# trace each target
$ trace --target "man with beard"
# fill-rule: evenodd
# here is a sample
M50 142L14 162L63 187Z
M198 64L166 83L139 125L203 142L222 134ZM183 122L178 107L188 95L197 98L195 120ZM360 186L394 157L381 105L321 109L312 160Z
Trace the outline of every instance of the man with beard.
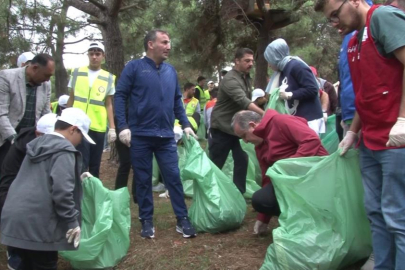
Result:
M405 13L396 7L375 5L371 7L363 0L320 0L316 3L315 10L323 12L332 26L344 35L357 30L349 43L347 52L355 98L356 111L349 130L340 145L342 156L351 147L358 138L358 134L361 129L360 148L360 162L364 191L364 198L366 211L371 223L373 249L375 257L375 264L374 269L403 269L405 262L405 221L403 213L405 206L405 201L402 196L405 192L405 169L403 165L405 161L405 88L404 78L405 50L405 36L402 32L405 28Z
M239 138L235 135L231 125L231 121L234 114L241 110L253 110L261 115L265 112L251 101L252 93L249 72L252 67L254 62L253 57L253 51L247 48L241 48L236 51L234 61L235 64L232 70L228 72L220 83L217 102L212 112L210 133L211 131L212 140L209 146L209 152L210 158L216 166L222 169L231 149L234 161L234 168L233 181L241 193L245 193L246 187L246 178L248 162L247 154L243 151L239 142Z

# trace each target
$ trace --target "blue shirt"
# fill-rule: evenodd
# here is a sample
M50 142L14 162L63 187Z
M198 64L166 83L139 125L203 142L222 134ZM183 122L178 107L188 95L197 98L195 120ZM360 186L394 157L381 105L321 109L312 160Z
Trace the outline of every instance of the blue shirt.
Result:
M185 113L182 102L182 97L179 85L176 71L170 64L162 63L157 67L154 61L147 57L130 61L126 66L123 71L116 87L115 100L115 112L119 132L128 127L133 135L141 136L162 137L174 137L173 129L175 118L178 119L183 128L190 126ZM128 124L126 118L126 103L129 99L128 108Z

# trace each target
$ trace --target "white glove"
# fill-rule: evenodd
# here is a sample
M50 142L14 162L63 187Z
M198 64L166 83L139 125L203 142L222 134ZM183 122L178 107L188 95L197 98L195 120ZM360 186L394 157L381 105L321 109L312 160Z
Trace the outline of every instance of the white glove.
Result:
M389 134L389 139L387 143L386 144L387 147L391 146L395 146L397 147L405 145L405 118L399 117L398 117L397 121L391 129L391 130Z
M340 143L338 147L340 150L340 156L343 156L352 146L356 141L358 137L357 134L352 131L348 131L346 134L346 135Z
M327 123L328 116L327 112L323 112L323 118L325 123Z
M129 129L126 129L122 130L119 134L119 138L122 143L129 147L130 147L131 141L131 131Z
M254 226L253 233L254 234L258 234L258 235L266 233L268 228L268 224L265 223L259 220L257 220Z
M81 181L85 180L84 179L89 177L93 177L93 175L88 172L83 172L81 175Z
M279 95L280 99L286 100L290 100L292 98L293 94L292 92L281 92L280 90Z
M79 226L73 229L69 229L66 234L67 241L68 243L72 243L73 242L74 247L77 248L80 242L80 240L81 230Z
M174 126L174 130L173 128L174 134L176 136L174 136L176 143L181 139L183 135L183 131L180 126Z
M160 198L170 198L168 190L167 189L164 193L160 194L159 195Z
M111 143L115 142L115 141L117 137L116 132L114 128L110 128L108 132L108 142Z
M189 135L191 135L196 139L198 139L197 135L195 134L191 127L187 127L184 129L184 133L186 134L187 139L189 139Z

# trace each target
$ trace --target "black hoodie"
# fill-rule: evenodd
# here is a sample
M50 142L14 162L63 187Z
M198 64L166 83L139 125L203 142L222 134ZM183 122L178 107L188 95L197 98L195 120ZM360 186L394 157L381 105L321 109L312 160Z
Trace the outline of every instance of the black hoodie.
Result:
M1 168L0 177L0 214L3 207L10 186L16 177L26 154L26 145L37 137L35 133L36 127L30 127L28 128L23 128L20 132L16 138L14 144L10 148L4 160Z

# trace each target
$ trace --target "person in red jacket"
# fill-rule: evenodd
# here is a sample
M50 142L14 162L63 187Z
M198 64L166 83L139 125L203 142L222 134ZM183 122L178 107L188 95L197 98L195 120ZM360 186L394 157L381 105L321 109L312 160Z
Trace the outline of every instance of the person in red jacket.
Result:
M274 190L270 179L266 174L267 169L273 165L278 160L289 158L316 156L325 156L329 154L322 145L318 135L308 126L307 122L304 118L288 115L279 114L274 110L268 109L262 118L260 115L252 111L241 111L235 114L232 121L232 126L236 135L242 139L247 143L254 143L256 153L262 172L262 188L253 194L252 201L252 205L255 210L259 212L253 233L257 234L265 232L269 223L271 216L278 216L280 212Z

